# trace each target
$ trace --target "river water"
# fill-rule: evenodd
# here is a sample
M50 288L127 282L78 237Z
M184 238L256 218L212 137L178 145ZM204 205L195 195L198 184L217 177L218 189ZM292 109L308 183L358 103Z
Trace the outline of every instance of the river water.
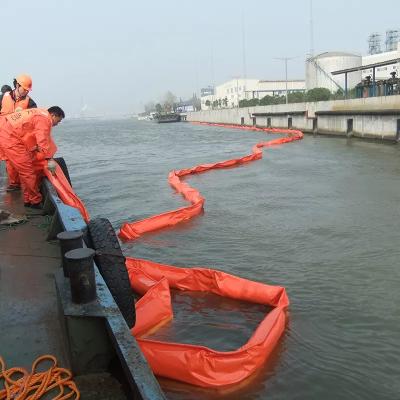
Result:
M250 279L286 287L291 302L288 327L277 349L265 367L243 386L223 391L199 389L165 380L159 380L169 399L400 399L400 277L399 258L400 184L399 146L335 138L305 136L303 140L264 150L264 159L236 168L211 172L187 178L188 183L199 190L206 199L204 214L178 227L147 235L135 242L123 244L124 254L179 266L204 266L218 269ZM205 163L240 157L251 152L252 144L279 136L231 129L192 125L188 123L160 124L127 120L67 120L53 131L61 154L67 161L75 190L84 201L91 215L109 218L117 229L122 222L141 219L188 204L167 184L168 171ZM219 350L233 349L245 343L266 310L259 306L239 303L204 295L182 295L174 293L175 321L155 335L169 339L209 345Z

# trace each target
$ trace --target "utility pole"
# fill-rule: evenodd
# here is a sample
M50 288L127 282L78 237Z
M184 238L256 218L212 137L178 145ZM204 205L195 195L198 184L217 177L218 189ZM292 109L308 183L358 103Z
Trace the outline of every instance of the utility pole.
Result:
M242 53L243 73L243 78L246 82L247 75L246 58L246 50L245 31L245 20L244 11L242 7L242 18L241 22L242 34Z
M237 103L237 107L239 107L239 98L238 83L238 77L236 77L236 93Z
M239 85L238 80L239 82L240 76L238 75L234 75L236 76L232 76L232 80L236 80L236 95L235 95L237 103L236 107L239 107L239 88L238 90Z
M242 46L243 66L243 99L246 100L247 79L246 62L246 55L245 34L245 18L243 6L242 7ZM238 101L238 106L239 104L239 99Z
M310 58L313 58L314 56L314 38L313 19L313 0L310 0Z
M285 90L286 104L288 104L288 69L287 64L288 66L288 61L294 59L298 57L283 57L279 58L275 58L275 60L285 61Z
M214 67L214 46L212 42L211 44L211 77L213 90L212 99L212 103L215 99L215 84Z

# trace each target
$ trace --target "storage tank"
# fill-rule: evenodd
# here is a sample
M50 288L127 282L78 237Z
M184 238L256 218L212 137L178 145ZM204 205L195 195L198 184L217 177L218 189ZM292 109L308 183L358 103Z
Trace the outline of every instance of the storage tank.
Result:
M328 89L332 92L336 92L339 88L344 90L345 86L345 75L332 75L331 72L350 68L354 67L358 67L362 65L362 59L361 55L354 54L343 52L325 52L306 60L306 88L309 90L318 87L323 87ZM361 71L357 71L348 74L348 89L355 87L361 80Z

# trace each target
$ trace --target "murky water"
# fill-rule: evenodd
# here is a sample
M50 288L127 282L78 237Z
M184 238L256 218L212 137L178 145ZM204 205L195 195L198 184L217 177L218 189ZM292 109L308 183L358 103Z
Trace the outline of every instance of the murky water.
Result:
M138 241L122 245L126 254L179 266L205 266L220 269L250 279L286 286L291 303L289 324L285 335L269 363L243 387L222 392L200 389L161 380L163 387L170 399L387 399L400 399L400 271L399 264L400 246L400 178L399 146L331 138L306 136L304 140L265 150L262 160L234 169L214 171L188 178L190 184L200 190L206 201L205 214L177 228L146 236ZM141 219L187 204L168 184L167 175L170 170L237 157L250 153L252 145L266 139L266 134L186 124L160 124L129 120L93 121L67 121L54 131L60 151L68 163L74 186L93 216L108 217L117 228L123 221ZM190 342L208 343L223 350L242 345L265 311L258 306L241 305L201 295L191 297L175 295L176 321L158 334L170 337L175 335ZM202 320L194 311L203 310Z

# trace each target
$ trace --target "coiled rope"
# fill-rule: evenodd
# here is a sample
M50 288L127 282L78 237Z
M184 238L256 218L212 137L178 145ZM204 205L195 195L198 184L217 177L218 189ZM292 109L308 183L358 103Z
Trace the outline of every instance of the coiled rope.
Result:
M26 369L17 367L6 369L5 362L0 355L0 387L4 387L0 391L0 400L37 400L43 398L57 400L76 399L80 399L80 393L76 385L72 379L72 373L67 369L58 367L56 358L51 355L43 355L35 360L32 365L31 374ZM53 365L46 370L39 373L38 369L39 365L47 360ZM49 397L52 390L54 397Z

